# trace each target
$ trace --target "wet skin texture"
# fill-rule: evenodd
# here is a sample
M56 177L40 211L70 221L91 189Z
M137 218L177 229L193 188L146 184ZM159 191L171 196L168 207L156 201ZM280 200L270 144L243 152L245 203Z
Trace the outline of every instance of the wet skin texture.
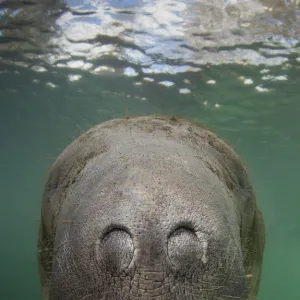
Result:
M123 299L138 300L195 299L200 300L255 299L259 285L264 244L264 227L261 213L257 207L254 193L243 164L230 147L213 133L200 125L188 120L172 117L142 116L109 121L90 129L65 149L52 166L43 195L41 224L39 238L39 256L40 274L45 300L118 300Z

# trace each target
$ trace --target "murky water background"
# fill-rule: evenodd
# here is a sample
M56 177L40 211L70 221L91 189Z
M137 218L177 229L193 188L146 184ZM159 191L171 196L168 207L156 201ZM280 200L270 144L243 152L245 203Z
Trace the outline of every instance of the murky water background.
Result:
M72 0L65 2L59 0L39 1L0 0L0 134L1 138L0 163L0 205L0 300L40 299L36 257L36 241L42 189L48 170L56 155L81 132L98 123L112 118L128 115L156 113L182 115L206 124L216 131L232 145L243 159L249 170L265 220L268 234L259 300L300 300L300 194L299 190L300 148L300 9L298 1L268 0L227 0L148 1L144 0Z

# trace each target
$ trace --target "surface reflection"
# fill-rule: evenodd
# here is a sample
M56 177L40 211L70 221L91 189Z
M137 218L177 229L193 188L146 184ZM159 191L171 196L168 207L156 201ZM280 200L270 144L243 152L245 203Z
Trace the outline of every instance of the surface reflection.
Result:
M223 1L218 0L184 1L165 0L155 1L140 0L108 1L91 0L87 1L70 0L65 2L54 1L1 1L0 6L0 48L3 64L16 63L16 58L21 59L24 66L32 67L32 61L40 60L42 64L58 67L74 67L99 73L99 65L105 61L109 71L124 72L124 65L137 67L136 72L153 73L171 73L191 71L198 71L200 66L207 64L221 64L226 63L280 65L288 61L290 55L299 54L300 50L298 41L300 33L299 8L298 1L268 0L255 1L249 0L237 1L233 0ZM14 53L13 59L7 54L8 53Z

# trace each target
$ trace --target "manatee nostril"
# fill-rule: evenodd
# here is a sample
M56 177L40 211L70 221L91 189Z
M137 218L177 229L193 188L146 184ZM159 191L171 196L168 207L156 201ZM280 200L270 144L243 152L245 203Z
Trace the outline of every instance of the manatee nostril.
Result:
M199 239L198 235L192 227L188 226L180 226L175 229L171 234L168 239L168 247L167 245L169 259L174 270L180 273L185 274L191 273L191 269L197 267L202 260L202 263L206 263L206 250L207 244L203 238Z
M107 271L115 275L120 273L128 268L131 261L133 257L134 251L133 243L132 239L130 235L125 228L121 228L115 227L105 232L101 238L97 240L96 245L96 258L98 262L104 266Z

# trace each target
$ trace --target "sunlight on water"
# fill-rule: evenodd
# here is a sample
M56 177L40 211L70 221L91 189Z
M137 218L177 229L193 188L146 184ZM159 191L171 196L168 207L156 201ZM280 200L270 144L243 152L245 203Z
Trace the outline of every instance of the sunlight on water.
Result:
M206 124L230 142L245 161L254 184L259 204L264 213L268 236L259 300L299 300L300 266L299 262L300 240L298 173L299 168L300 128L298 120L300 111L300 4L298 0L189 0L183 1L159 0L68 0L39 0L24 1L0 0L0 63L1 165L4 171L1 176L3 196L1 204L1 269L0 299L41 299L36 267L36 238L42 189L47 172L54 158L63 148L83 131L100 122L113 118L128 115L158 113L182 115Z

